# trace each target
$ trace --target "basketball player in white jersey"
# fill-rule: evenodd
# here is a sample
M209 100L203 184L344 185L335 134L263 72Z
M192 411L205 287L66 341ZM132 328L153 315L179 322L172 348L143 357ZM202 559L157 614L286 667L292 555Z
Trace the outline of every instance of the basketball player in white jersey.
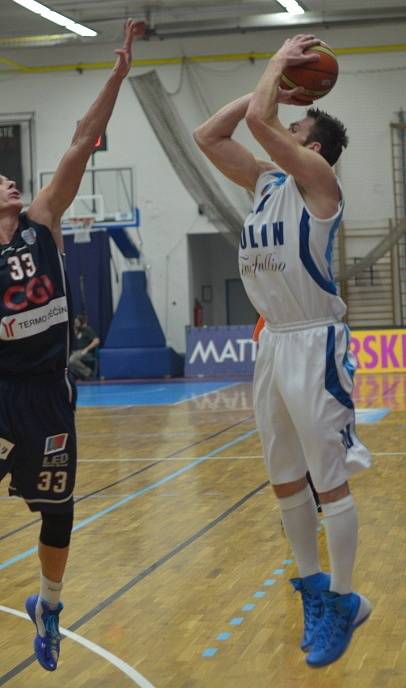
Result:
M354 629L369 616L371 607L367 600L352 590L352 578L357 542L357 513L347 480L350 475L369 466L371 456L355 435L354 408L351 396L353 384L354 362L348 347L349 331L342 321L346 308L336 290L331 271L333 241L341 220L344 203L340 185L332 168L348 142L345 129L341 122L318 110L309 109L305 117L285 128L278 118L278 102L292 103L299 90L284 92L279 87L281 74L287 66L303 64L319 58L308 50L321 42L312 35L298 35L286 41L270 61L254 93L246 95L223 108L195 131L195 140L203 152L226 177L254 193L253 205L242 232L239 256L240 275L253 306L265 318L266 324L260 336L254 380L254 408L270 479L280 505L284 527L294 552L300 577L292 580L293 587L301 593L304 611L304 632L301 644L310 666L323 666L339 658L348 646ZM331 575L321 571L318 554L316 508L305 474L309 469L321 502L327 535ZM260 162L231 136L244 117L250 130L272 161Z

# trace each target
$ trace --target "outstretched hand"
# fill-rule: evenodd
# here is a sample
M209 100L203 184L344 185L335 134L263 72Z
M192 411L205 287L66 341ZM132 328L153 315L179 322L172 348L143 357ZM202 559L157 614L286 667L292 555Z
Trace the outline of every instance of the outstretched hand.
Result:
M318 61L320 59L320 55L316 53L306 52L313 47L322 43L322 41L313 35L306 35L300 34L286 40L274 56L274 59L282 60L286 66L293 66L303 64L314 61Z
M313 101L306 100L306 102L301 101L296 97L305 94L305 89L302 87L298 87L291 89L287 90L280 87L279 86L278 91L277 103L282 104L304 106L310 105Z
M128 74L131 68L132 58L132 46L133 40L143 36L145 33L145 22L138 22L128 19L125 24L124 39L123 47L114 51L117 56L117 60L114 68L114 72L124 79Z

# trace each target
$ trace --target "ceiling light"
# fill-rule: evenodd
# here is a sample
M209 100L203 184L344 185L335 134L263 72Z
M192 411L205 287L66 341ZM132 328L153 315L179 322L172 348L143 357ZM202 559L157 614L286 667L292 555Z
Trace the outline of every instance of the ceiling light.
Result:
M93 37L97 35L97 32L89 28L77 23L61 14L58 13L51 10L36 0L13 0L18 4L31 11L38 14L44 18L59 25L66 27L70 31L85 37Z
M296 0L277 0L278 3L283 6L288 13L294 15L303 14L306 12L305 11Z
M30 47L40 47L56 45L68 42L77 39L77 35L73 35L72 33L66 33L64 34L19 36L8 38L0 38L0 48L11 48L15 47L19 48Z

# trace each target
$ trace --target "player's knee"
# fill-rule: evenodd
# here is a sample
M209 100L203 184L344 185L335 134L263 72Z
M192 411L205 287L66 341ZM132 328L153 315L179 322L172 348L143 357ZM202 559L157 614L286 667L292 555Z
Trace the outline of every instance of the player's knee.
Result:
M43 511L41 512L42 520L42 525L40 533L40 542L47 546L59 548L65 548L69 546L73 524L73 509L68 512L57 514L48 513Z
M350 491L349 487L348 482L344 482L339 486L331 490L327 491L322 490L318 490L320 500L322 504L326 504L337 501L341 500L350 495Z
M277 484L273 484L272 486L276 496L278 499L287 498L293 496L302 491L307 487L308 483L306 476L304 476L298 480L286 483Z
M322 503L323 514L325 518L336 516L342 513L351 509L355 509L355 503L351 494L335 501L331 501L327 503Z
M286 511L297 508L303 505L312 499L312 493L309 485L306 485L304 489L299 491L294 494L288 496L278 497L280 507L282 511Z

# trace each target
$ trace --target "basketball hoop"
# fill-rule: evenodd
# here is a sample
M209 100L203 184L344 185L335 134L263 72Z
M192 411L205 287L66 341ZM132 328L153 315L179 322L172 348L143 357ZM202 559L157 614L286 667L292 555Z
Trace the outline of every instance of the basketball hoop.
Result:
M70 217L66 219L66 225L68 225L72 228L73 232L74 239L74 243L87 243L91 242L91 230L96 218L93 216L82 216L78 217Z

